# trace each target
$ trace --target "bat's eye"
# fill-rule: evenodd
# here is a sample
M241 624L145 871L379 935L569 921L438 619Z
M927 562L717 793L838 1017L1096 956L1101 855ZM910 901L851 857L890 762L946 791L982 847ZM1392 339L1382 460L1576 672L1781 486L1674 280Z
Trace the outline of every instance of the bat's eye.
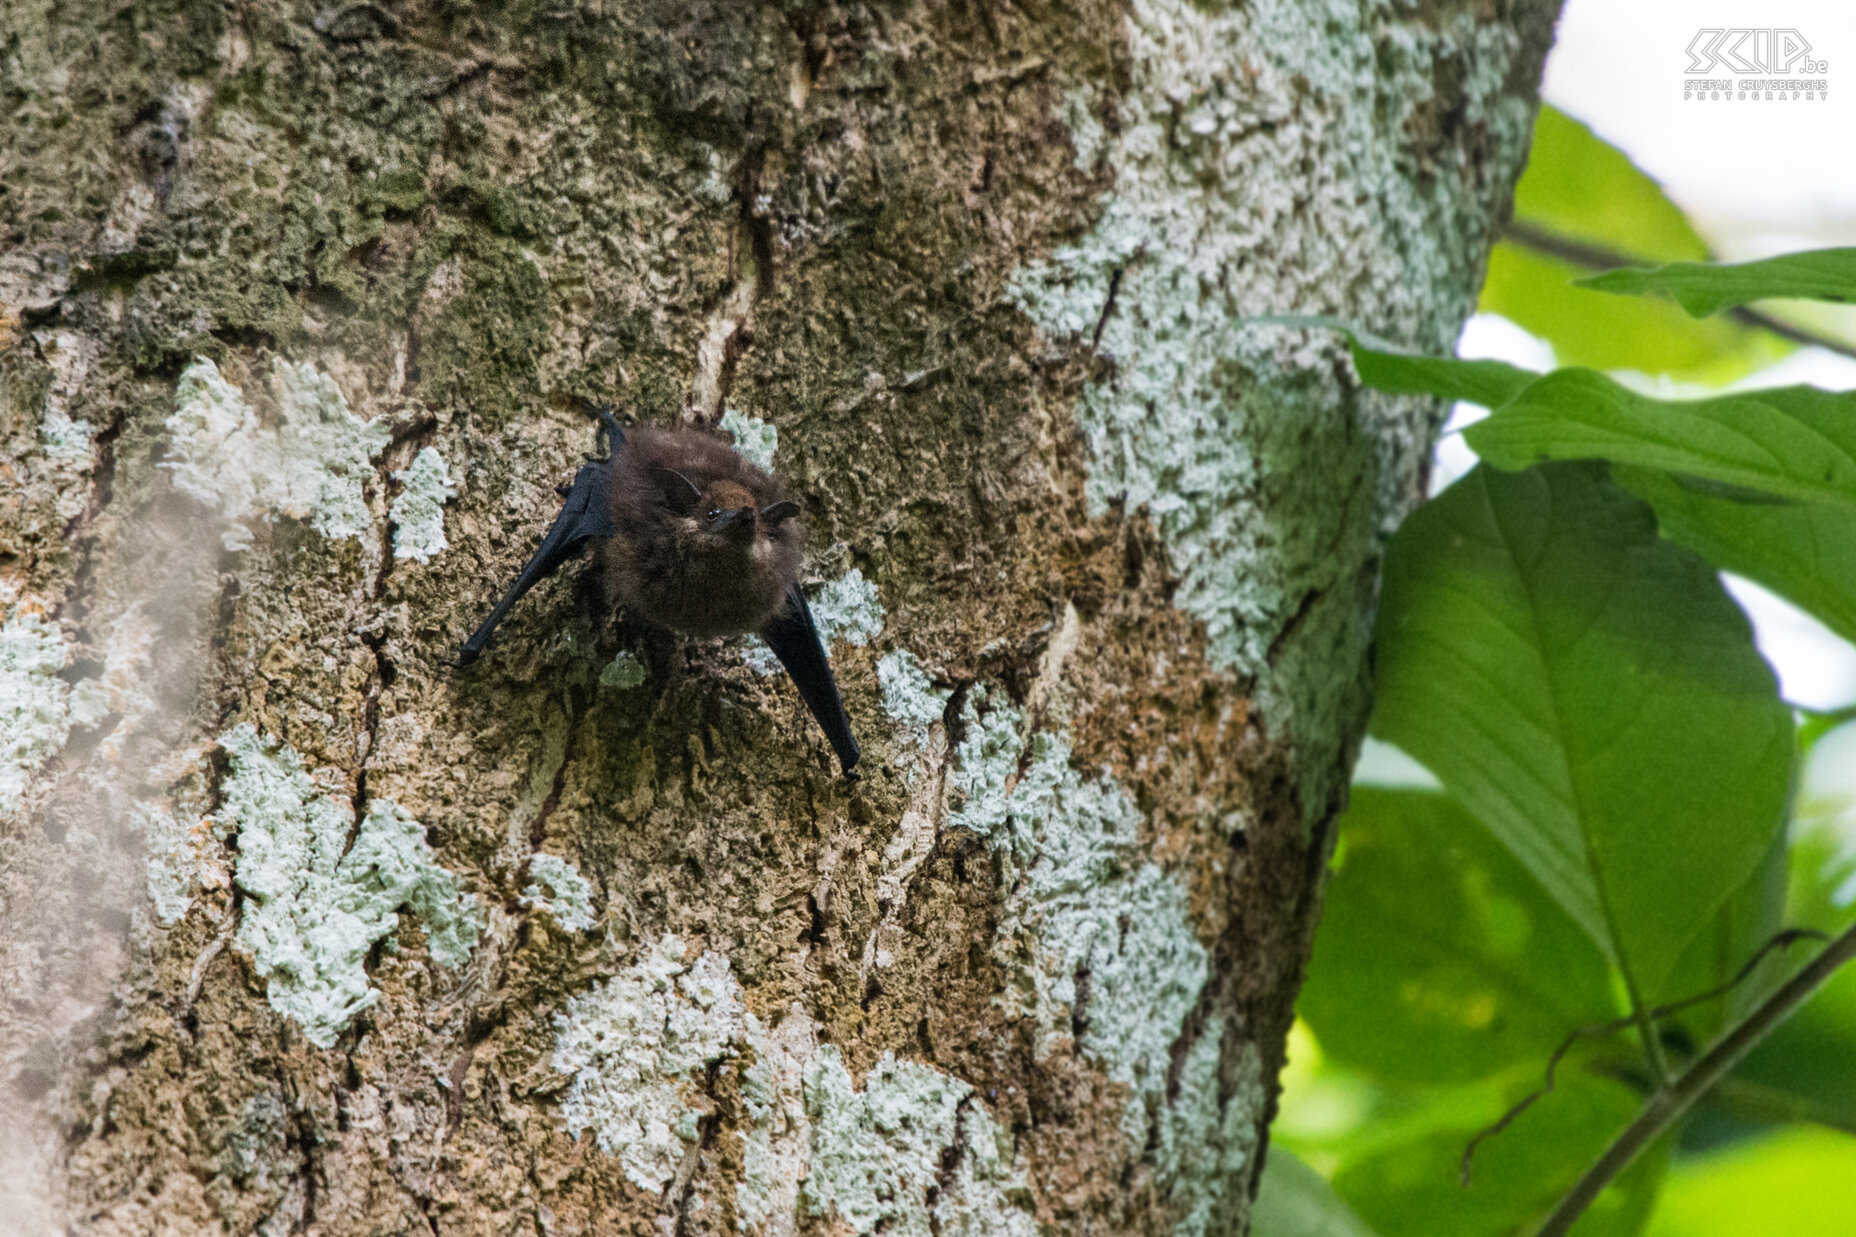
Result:
M712 509L707 512L706 518L712 521L716 520L721 513L718 509Z

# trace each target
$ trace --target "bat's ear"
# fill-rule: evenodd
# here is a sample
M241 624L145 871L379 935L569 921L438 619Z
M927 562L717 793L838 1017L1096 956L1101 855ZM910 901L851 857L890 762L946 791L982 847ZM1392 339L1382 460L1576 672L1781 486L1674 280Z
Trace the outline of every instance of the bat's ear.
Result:
M800 507L793 501L780 501L762 508L758 514L768 525L776 527L800 514Z
M694 512L702 497L701 491L685 476L676 470L656 465L651 470L651 474L658 486L668 507L677 514L688 515Z

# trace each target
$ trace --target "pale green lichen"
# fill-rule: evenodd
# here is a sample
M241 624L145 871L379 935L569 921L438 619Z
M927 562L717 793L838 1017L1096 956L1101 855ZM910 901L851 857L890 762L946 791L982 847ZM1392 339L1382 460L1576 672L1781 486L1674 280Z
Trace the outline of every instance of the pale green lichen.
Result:
M601 1150L618 1158L626 1177L645 1190L661 1191L675 1174L686 1152L700 1138L700 1119L710 1106L702 1091L707 1067L735 1055L747 1027L740 989L725 958L709 951L692 960L685 942L667 934L638 963L587 993L570 998L564 1011L554 1016L553 1068L571 1080L560 1109L570 1132L592 1131Z
M174 412L167 420L169 456L162 464L179 490L220 511L226 522L221 539L229 551L250 548L255 520L280 515L307 520L322 536L362 538L370 523L364 487L375 476L371 460L391 439L386 426L354 417L334 380L308 364L274 360L271 387L280 414L277 428L263 427L240 389L225 379L210 359L198 358L181 373Z
M72 684L68 701L69 719L72 727L82 729L95 729L111 712L109 704L109 694L101 679L87 678Z
M1180 1237L1196 1237L1226 1231L1230 1215L1248 1206L1248 1189L1268 1103L1260 1055L1253 1043L1242 1043L1233 1074L1237 1082L1221 1102L1221 1053L1224 1025L1222 1017L1210 1017L1182 1060L1175 1099L1159 1113L1155 1161L1160 1178L1170 1183L1175 1217L1173 1232Z
M1107 777L1088 778L1073 768L1069 740L1061 733L1029 730L1019 709L995 700L983 685L970 693L965 712L966 734L956 751L948 824L971 829L991 840L1007 894L993 952L1011 977L1000 1000L1009 1012L1032 1021L1040 1056L1072 1041L1135 1095L1122 1123L1133 1144L1145 1146L1154 1110L1163 1104L1172 1048L1206 980L1209 956L1196 938L1183 889L1144 855L1138 834L1141 816L1126 792Z
M959 1234L969 1237L1034 1237L1039 1232L1032 1216L1015 1201L1028 1193L1023 1175L1014 1165L1011 1137L974 1098L972 1086L926 1066L883 1055L857 1091L835 1044L820 1048L805 1071L804 1102L811 1129L811 1156L799 1196L804 1217L832 1219L856 1235L883 1233L901 1237Z
M389 515L394 525L394 554L396 559L413 559L423 564L449 546L444 529L444 503L456 494L443 459L433 447L421 448L410 467L393 473L403 488L390 507Z
M943 717L950 692L935 688L921 668L918 660L910 651L898 649L887 654L878 661L877 675L885 712L918 738Z
M626 1177L645 1190L663 1191L702 1135L701 1121L714 1105L704 1086L717 1069L736 1072L745 1116L742 1171L734 1189L739 1232L791 1232L794 1220L834 1218L853 1232L928 1237L935 1232L973 1237L1035 1237L1037 1229L1024 1205L1030 1194L1009 1131L1000 1127L966 1082L886 1054L858 1090L834 1046L819 1047L816 1024L796 1005L771 1030L748 1010L727 959L711 951L698 955L677 936L664 936L633 966L569 1002L555 1018L554 1068L569 1078L561 1113L571 1132L592 1131L600 1149L618 1158Z
M1092 91L1077 89L1066 92L1061 102L1059 114L1071 136L1074 153L1073 166L1079 170L1087 170L1093 166L1103 147L1105 136L1104 127L1094 114L1094 95Z
M361 538L371 522L363 488L376 477L371 459L392 439L385 424L361 420L349 411L345 398L333 379L307 362L292 363L276 357L273 362L272 388L282 416L279 432L281 456L275 507L292 518L308 518L312 526L326 538Z
M146 857L146 887L158 921L166 927L179 922L190 908L201 870L200 838L196 835L208 832L197 821L191 825L179 818L168 804L162 803L134 803L129 810L129 821L142 835Z
M1031 731L1023 714L980 685L971 692L962 715L966 732L954 755L948 825L973 829L990 840L1006 897L992 951L1009 975L998 1003L1036 1028L1035 1048L1041 1057L1071 1042L1130 1092L1119 1122L1132 1151L1148 1155L1175 1211L1175 1232L1191 1237L1215 1231L1246 1203L1250 1170L1266 1110L1261 1068L1254 1045L1241 1045L1235 1090L1220 1086L1223 1020L1214 1014L1199 1030L1176 1069L1175 1054L1209 974L1210 957L1197 939L1183 888L1147 857L1139 836L1140 814L1126 792L1107 776L1089 777L1075 770L1068 739L1061 731Z
M104 667L100 677L82 679L73 685L70 701L72 724L82 728L96 728L113 714L114 722L100 742L97 753L107 762L119 761L128 744L143 726L162 712L162 705L150 692L150 671L159 638L159 624L141 602L131 604L110 624L103 642Z
M752 1059L741 1075L741 1095L749 1120L743 1138L743 1169L735 1191L738 1232L790 1232L798 1211L800 1183L804 1180L811 1151L811 1129L803 1101L804 1072L818 1050L816 1024L796 1005L773 1028L765 1028L751 1013L747 1017L746 1042Z
M648 678L646 669L636 656L628 651L619 651L602 670L598 680L601 687L625 690L640 686Z
M48 404L40 424L41 448L49 460L84 460L91 456L95 428L90 422L73 420L64 409Z
M0 627L0 817L10 816L20 805L28 783L46 759L62 747L70 730L67 685L58 677L67 660L67 648L58 624L18 607Z
M159 466L169 471L174 487L205 505L218 509L228 522L221 539L228 551L249 548L252 533L248 523L260 513L258 456L272 453L263 447L257 417L238 387L226 380L212 360L198 357L183 370L176 389L175 411L164 422L170 438L168 456Z
M587 931L598 921L592 906L592 888L575 866L563 858L544 852L539 852L531 856L529 863L530 880L523 892L524 901L531 907L549 912L563 928L571 932Z
M748 635L741 639L741 652L744 663L755 673L764 677L773 675L781 670L781 664L775 654L758 636Z
M778 428L765 421L731 408L726 411L719 422L721 428L731 434L740 453L764 470L771 471L778 443Z
M375 799L344 854L353 816L352 808L320 791L301 767L300 757L289 747L265 740L246 722L220 736L230 762L219 819L239 839L235 880L247 897L235 940L267 982L270 1005L298 1022L311 1042L328 1048L356 1014L376 1003L380 994L368 984L364 960L374 945L394 932L401 907L425 921L428 952L439 965L455 968L467 960L479 934L477 899L461 890L455 877L435 863L421 825L390 800Z
M840 639L855 646L863 646L881 632L886 617L875 586L864 577L860 569L853 568L841 576L826 583L810 603L815 622L826 645Z

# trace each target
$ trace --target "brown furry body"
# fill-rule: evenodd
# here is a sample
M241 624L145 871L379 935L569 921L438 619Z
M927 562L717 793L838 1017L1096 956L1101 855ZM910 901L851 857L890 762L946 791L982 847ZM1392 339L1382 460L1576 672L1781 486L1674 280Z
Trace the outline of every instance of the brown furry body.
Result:
M628 431L624 448L616 453L609 492L614 533L599 550L614 599L636 614L674 630L705 638L759 630L780 608L801 567L802 535L796 518L768 519L764 510L782 499L774 479L716 436L699 430L641 428ZM718 529L713 527L712 512L745 509L744 514Z

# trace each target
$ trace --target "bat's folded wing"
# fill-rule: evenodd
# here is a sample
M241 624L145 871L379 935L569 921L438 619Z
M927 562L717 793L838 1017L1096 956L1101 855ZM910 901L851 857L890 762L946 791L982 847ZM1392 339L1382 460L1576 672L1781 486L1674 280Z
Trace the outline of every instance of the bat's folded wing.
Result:
M561 509L539 547L494 609L461 649L457 663L461 668L477 660L496 628L514 604L537 583L551 575L581 552L590 538L611 536L616 531L610 513L610 465L607 460L584 465L578 472Z
M836 754L845 777L852 777L860 755L823 645L803 593L796 584L789 588L784 606L759 632L787 670L807 707L817 721Z

